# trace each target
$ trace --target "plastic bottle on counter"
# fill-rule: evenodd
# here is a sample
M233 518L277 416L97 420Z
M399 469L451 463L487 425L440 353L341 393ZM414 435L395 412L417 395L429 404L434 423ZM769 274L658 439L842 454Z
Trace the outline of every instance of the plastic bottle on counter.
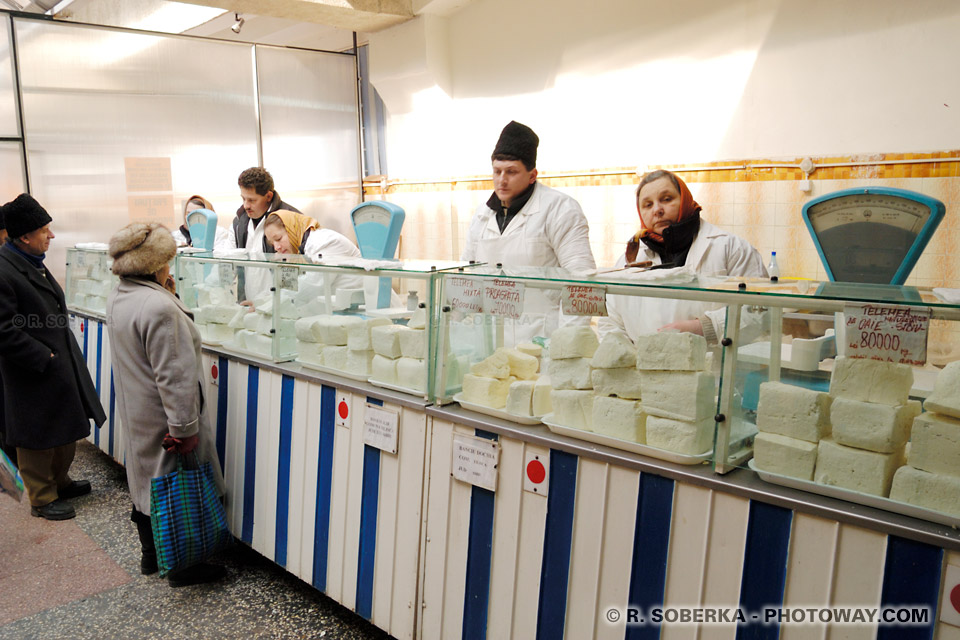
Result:
M779 279L780 272L777 260L777 256L776 251L771 252L771 257L769 263L767 267L768 274L771 279Z
M417 310L419 303L418 296L416 291L409 291L407 299L406 306L407 310L413 311Z

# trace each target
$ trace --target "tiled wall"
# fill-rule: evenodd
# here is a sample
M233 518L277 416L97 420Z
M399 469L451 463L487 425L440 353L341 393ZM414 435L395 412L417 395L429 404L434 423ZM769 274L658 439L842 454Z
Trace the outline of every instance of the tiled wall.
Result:
M864 162L857 166L815 168L810 177L812 189L808 194L800 190L806 175L795 166L801 161L731 161L696 167L718 167L697 171L693 166L665 166L678 171L703 209L703 218L747 239L768 259L771 251L776 251L782 276L822 280L827 278L812 240L801 218L802 205L812 198L848 188L875 186L904 188L931 196L945 203L946 215L908 280L908 285L960 288L960 161L935 162L936 158L960 158L960 150L926 154L879 154L865 158L812 158L815 165ZM367 187L366 199L387 199L403 207L407 214L400 251L402 258L459 259L472 213L492 192L492 181L470 177L462 181L389 185L382 196L380 187ZM625 242L639 227L633 191L639 179L633 170L619 169L569 177L544 177L541 181L578 199L589 221L591 244L598 266L611 266L623 252ZM960 337L956 329L936 322L937 333L946 330ZM794 167L757 168L757 166L790 164ZM895 164L868 164L872 162L891 162Z

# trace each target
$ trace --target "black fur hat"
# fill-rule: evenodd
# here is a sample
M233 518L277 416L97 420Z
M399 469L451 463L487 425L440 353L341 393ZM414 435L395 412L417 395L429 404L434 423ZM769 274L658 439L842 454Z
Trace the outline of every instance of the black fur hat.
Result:
M22 193L13 200L3 206L3 214L9 237L16 239L43 227L53 221L45 209L32 197L26 193Z
M539 139L535 132L529 127L512 120L502 131L492 155L505 155L514 156L524 164L529 171L536 167L536 162Z

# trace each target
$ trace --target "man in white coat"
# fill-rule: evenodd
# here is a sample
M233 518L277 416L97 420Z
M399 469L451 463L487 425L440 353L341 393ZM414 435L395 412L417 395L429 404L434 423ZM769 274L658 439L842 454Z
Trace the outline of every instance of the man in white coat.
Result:
M532 129L512 120L502 131L491 158L493 171L494 193L475 213L468 230L462 260L486 263L491 266L499 264L508 269L515 267L560 267L577 274L595 273L596 265L590 246L588 223L579 204L571 197L537 182L536 162L539 139ZM543 293L531 290L526 293L525 308L529 312L516 323L510 342L527 341L537 336L548 337L560 323L559 297L555 292Z

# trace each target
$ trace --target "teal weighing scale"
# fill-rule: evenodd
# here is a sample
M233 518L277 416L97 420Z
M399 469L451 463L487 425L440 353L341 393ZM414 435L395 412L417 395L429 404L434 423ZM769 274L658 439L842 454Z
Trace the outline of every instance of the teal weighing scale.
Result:
M196 248L202 249L208 251L212 251L214 247L217 225L217 214L211 210L202 208L189 212L186 217L186 225L191 237L191 245Z
M812 237L829 280L818 287L817 295L857 298L867 291L876 299L897 302L920 300L919 291L902 287L944 216L946 207L940 201L920 193L902 189L879 187L840 190L811 200L802 207L802 217ZM781 374L782 381L827 392L830 382L812 372L792 371L785 359ZM766 369L747 374L742 407L756 411L760 383L767 379ZM822 353L820 359L833 355Z
M350 215L361 254L364 259L385 260L392 260L395 256L405 216L404 210L395 204L381 201L370 201L359 204L351 210ZM376 308L386 308L390 306L391 294L391 278L380 278Z

